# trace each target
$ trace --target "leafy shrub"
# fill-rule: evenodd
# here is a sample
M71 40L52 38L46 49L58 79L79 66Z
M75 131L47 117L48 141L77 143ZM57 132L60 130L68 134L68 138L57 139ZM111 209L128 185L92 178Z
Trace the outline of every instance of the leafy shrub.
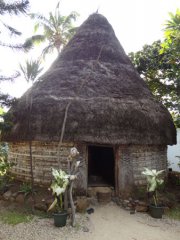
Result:
M32 187L30 183L23 183L20 187L20 188L19 192L22 193L24 193L25 196L29 196L27 195L31 194L36 192L33 192Z
M9 171L12 166L14 166L14 163L9 163L7 158L8 154L8 147L7 143L1 143L0 146L0 192L4 192L6 190L7 186L9 183L11 179L11 175L10 175Z

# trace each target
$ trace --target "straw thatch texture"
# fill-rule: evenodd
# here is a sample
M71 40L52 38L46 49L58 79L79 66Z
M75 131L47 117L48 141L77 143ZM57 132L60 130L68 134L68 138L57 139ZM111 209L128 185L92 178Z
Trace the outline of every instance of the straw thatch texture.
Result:
M43 141L58 141L60 136L62 125L67 104L70 103L67 113L67 121L63 141L72 141L111 144L174 144L176 141L176 131L169 112L159 103L155 101L151 93L132 65L117 39L111 26L106 19L106 18L99 14L93 14L81 25L77 33L72 39L47 72L41 77L37 83L21 97L16 107L12 108L13 116L14 126L11 132L4 137L9 141L25 141L29 139Z

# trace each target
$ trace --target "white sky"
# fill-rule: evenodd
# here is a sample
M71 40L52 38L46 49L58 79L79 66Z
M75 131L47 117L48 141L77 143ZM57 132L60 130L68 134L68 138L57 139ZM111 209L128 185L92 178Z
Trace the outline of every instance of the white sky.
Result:
M60 10L63 15L68 15L72 10L77 12L81 15L75 25L79 25L86 20L89 15L99 9L99 13L103 14L108 20L112 26L120 42L127 54L128 52L140 50L144 44L150 44L158 39L162 39L163 35L162 31L164 22L169 18L168 12L172 12L175 13L176 9L180 7L180 0L110 0L112 1L104 0L61 0ZM0 69L10 73L14 70L18 69L18 65L21 61L22 65L25 58L36 56L39 54L41 49L38 49L29 53L28 56L20 52L16 53L10 50L0 47ZM9 24L21 31L26 39L33 34L33 23L25 17L19 18L14 17L7 20ZM28 86L24 79L20 78L11 83L1 84L1 89L3 92L7 92L13 96L19 97L25 92ZM44 15L47 15L49 11L54 11L57 4L58 0L30 0L31 12L38 12ZM46 63L46 67L50 65L54 58L49 56Z

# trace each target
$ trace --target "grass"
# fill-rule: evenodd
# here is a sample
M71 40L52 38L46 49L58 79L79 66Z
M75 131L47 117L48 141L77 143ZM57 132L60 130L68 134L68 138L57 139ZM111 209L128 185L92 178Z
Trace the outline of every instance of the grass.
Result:
M170 218L172 219L179 220L180 220L180 207L175 207L177 208L174 208L168 211L166 215Z
M41 219L48 218L52 218L52 213L49 213L36 210L34 213L34 215L40 218Z
M15 211L11 212L5 212L1 213L0 218L1 221L6 224L15 225L21 223L26 223L30 222L33 218L33 217L34 216L23 213L20 213Z

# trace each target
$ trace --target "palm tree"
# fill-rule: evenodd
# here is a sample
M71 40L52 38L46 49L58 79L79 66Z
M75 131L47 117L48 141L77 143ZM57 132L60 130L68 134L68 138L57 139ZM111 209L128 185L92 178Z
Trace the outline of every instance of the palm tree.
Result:
M77 28L73 27L72 21L75 21L78 15L76 12L71 12L68 16L64 16L60 14L59 7L59 3L58 3L55 9L54 15L52 12L50 12L48 18L42 15L34 13L35 14L30 14L30 15L32 19L36 19L37 21L34 27L35 32L37 32L37 30L42 29L44 33L36 35L35 35L30 38L27 39L25 45L27 44L29 46L35 44L33 43L38 43L47 42L47 46L43 49L42 54L44 56L48 53L52 52L55 48L56 49L58 53L59 53L64 45L66 45L69 40L74 34Z
M19 64L20 69L23 74L25 78L28 83L31 82L33 83L37 78L37 77L43 69L43 67L41 67L41 61L39 60L27 60L26 59L24 67L22 64Z
M180 31L180 9L177 9L175 14L171 13L169 13L170 19L171 20L167 20L165 26L166 26L165 30L169 30Z

